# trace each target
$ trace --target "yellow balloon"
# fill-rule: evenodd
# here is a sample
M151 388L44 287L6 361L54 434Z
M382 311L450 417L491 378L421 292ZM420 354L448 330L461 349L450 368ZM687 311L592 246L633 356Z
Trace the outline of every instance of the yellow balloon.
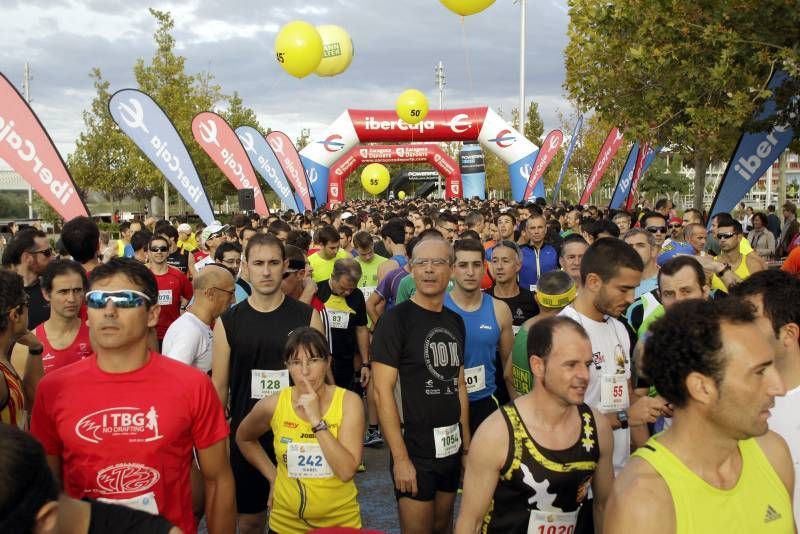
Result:
M388 169L380 163L373 163L366 166L361 173L361 182L364 189L369 193L376 196L386 190L390 182L390 175Z
M414 89L409 89L400 94L396 102L396 113L403 121L409 124L416 124L424 120L428 113L428 102L426 97L421 91Z
M294 21L283 26L277 35L275 42L276 58L278 62L285 71L295 77L302 78L314 72L322 60L323 52L322 38L314 26L306 22L300 21Z
M452 11L463 16L469 16L480 12L484 10L494 3L495 0L440 0L442 4Z
M401 191L398 193L398 197L400 200L404 200L406 197L406 193L405 191Z
M323 46L323 53L322 60L315 71L317 75L324 77L333 76L340 74L346 70L352 62L354 51L352 40L347 31L340 27L335 25L321 25L316 28L322 38Z

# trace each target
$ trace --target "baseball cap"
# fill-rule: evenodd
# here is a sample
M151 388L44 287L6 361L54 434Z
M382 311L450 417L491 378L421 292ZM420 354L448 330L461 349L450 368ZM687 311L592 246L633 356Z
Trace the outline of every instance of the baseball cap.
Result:
M683 222L683 220L679 217L673 217L669 219L668 224L682 224Z
M201 242L205 242L214 235L223 233L230 227L229 225L211 224L204 229L201 234L200 238Z
M182 224L178 225L177 230L180 233L190 233L192 232L192 228L189 224L185 223L180 223Z
M353 217L353 213L349 212L350 211L346 211L342 213L341 218L342 220L346 220L352 217Z
M693 248L690 244L682 242L673 241L663 247L661 252L657 258L657 265L660 267L669 260L678 255L694 255L695 253Z

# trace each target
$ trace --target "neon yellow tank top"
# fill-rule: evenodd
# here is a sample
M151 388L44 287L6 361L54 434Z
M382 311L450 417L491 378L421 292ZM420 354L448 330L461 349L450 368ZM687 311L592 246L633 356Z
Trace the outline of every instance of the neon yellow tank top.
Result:
M302 477L298 478L291 477L287 463L289 454L300 455L300 461L295 463L293 469L302 470L308 466L319 473L319 465L327 466L321 451L313 448L319 446L310 423L300 418L292 407L292 392L295 387L282 389L271 423L271 428L274 434L274 446L278 463L272 510L269 519L270 530L284 534L301 534L316 528L338 526L360 528L361 522L356 487L353 481L343 482L334 475L321 478ZM343 418L344 389L336 387L331 403L323 418L326 422L332 435L337 438Z
M743 280L749 277L751 274L747 265L746 258L749 253L742 256L739 266L733 271L739 278ZM718 289L726 293L728 293L727 287L721 279L715 274L712 276L712 289ZM716 256L714 259L718 259Z
M693 472L656 439L656 435L633 454L648 462L666 482L673 499L676 521L676 534L728 534L732 533L789 534L794 532L791 500L788 491L754 438L739 442L739 450L742 457L742 467L739 480L731 490L721 490L710 485Z

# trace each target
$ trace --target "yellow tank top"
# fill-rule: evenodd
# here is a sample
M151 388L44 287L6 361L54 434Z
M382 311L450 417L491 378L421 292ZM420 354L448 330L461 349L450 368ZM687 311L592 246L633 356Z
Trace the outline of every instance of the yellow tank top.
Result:
M717 534L749 533L769 534L776 533L789 534L794 532L791 500L788 491L754 438L739 442L739 450L742 457L742 467L739 480L731 490L721 490L710 485L693 472L657 440L657 436L650 439L644 447L638 449L634 455L648 462L666 482L673 499L676 521L676 534Z
M292 393L294 387L282 389L271 423L271 428L274 434L274 446L278 463L272 510L269 519L270 530L284 534L301 534L315 528L339 526L361 528L360 510L357 500L357 490L354 481L343 482L334 475L324 476L327 465L310 423L300 418L292 407ZM343 418L344 389L336 387L331 403L323 418L326 422L332 435L337 438ZM296 477L302 471L310 476Z
M750 272L746 260L747 256L752 250L747 253L743 253L739 266L733 271L739 278L743 280L749 277L751 273ZM721 279L715 274L712 278L712 289L718 289L726 293L728 293L727 287ZM713 259L718 259L718 256Z

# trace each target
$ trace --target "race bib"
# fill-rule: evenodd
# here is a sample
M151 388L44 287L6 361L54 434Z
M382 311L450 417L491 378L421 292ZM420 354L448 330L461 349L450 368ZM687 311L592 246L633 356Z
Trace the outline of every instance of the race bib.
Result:
M364 296L366 302L375 291L376 290L376 286L366 286L361 288L360 288Z
M132 509L149 513L157 516L159 512L154 493L152 491L134 498L122 499L99 498L96 500L106 503L125 506Z
M173 301L172 296L173 298L172 290L169 289L165 290L158 290L158 305L171 305Z
M483 364L479 366L470 368L465 368L464 373L466 388L468 393L475 393L483 390L486 386L485 368Z
M601 380L601 403L600 410L609 413L626 409L629 405L629 400L626 377L622 374L616 374L614 375L602 375Z
M320 445L317 443L293 443L288 443L287 452L287 470L289 478L328 478L333 476L333 472L325 458Z
M537 284L531 284L530 287L530 291L533 293L535 293L537 288Z
M331 310L326 310L331 328L340 329L348 329L350 314L344 311Z
M258 399L264 398L265 396L272 395L289 386L289 374L288 370L263 370L253 369L251 373L251 398Z
M574 534L578 516L578 511L572 512L553 512L532 510L529 519L527 534Z
M461 438L458 423L450 426L433 428L436 458L443 458L451 456L459 452L461 445Z
M521 328L521 324L520 326L512 325L512 330L515 337L519 332Z

